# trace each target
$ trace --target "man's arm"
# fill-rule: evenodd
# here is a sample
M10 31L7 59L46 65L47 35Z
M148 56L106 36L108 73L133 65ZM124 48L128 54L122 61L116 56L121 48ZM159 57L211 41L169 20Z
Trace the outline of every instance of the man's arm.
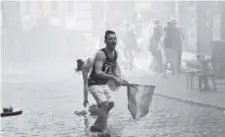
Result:
M84 85L87 85L88 83L88 76L89 70L87 68L83 68L82 71L83 81Z
M91 60L88 58L83 65L82 70L83 82L83 86L84 90L83 88L84 96L84 102L83 103L84 107L86 107L88 102L88 75L90 70L91 64Z
M92 65L92 61L89 57L84 63L82 69L82 73L84 85L87 85L88 83L88 75Z
M84 101L83 105L86 107L87 104L85 103L88 103L88 69L87 68L83 68L82 71L83 81L84 85L83 86L84 90L83 88L84 94Z
M102 51L98 51L100 52L97 52L94 62L94 64L96 75L97 77L107 80L116 80L116 77L115 76L110 74L106 74L106 73L102 71L103 64L106 57L105 56L103 52Z

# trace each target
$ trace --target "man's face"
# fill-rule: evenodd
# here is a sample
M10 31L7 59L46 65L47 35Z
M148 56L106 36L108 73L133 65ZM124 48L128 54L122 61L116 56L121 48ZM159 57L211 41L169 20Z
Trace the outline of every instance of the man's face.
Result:
M113 49L115 49L117 42L117 38L115 34L108 34L105 40L106 45L110 48Z

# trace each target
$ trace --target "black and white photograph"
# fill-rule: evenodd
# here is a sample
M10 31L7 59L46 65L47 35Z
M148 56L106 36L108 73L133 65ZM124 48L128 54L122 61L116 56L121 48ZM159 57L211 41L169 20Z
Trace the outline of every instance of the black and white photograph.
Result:
M225 13L225 1L146 0L1 0L1 50L0 54L1 60L1 116L0 137L6 137L225 137Z

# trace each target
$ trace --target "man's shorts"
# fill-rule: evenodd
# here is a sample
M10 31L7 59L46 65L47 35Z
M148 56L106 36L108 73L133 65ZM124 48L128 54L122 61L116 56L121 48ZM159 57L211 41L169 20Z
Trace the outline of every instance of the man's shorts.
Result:
M89 91L93 96L97 103L98 104L99 104L106 101L110 102L113 101L113 97L112 97L110 89L108 85L91 85L93 86L89 86Z

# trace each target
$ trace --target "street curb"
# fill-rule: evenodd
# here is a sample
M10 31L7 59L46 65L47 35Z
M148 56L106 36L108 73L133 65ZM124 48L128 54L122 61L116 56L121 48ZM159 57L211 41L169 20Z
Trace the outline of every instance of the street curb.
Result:
M200 106L210 108L216 109L220 111L225 111L225 107L223 106L212 104L207 103L202 101L198 101L193 99L189 99L185 98L172 96L160 93L154 93L155 96L158 96L174 100L179 101L186 103Z

